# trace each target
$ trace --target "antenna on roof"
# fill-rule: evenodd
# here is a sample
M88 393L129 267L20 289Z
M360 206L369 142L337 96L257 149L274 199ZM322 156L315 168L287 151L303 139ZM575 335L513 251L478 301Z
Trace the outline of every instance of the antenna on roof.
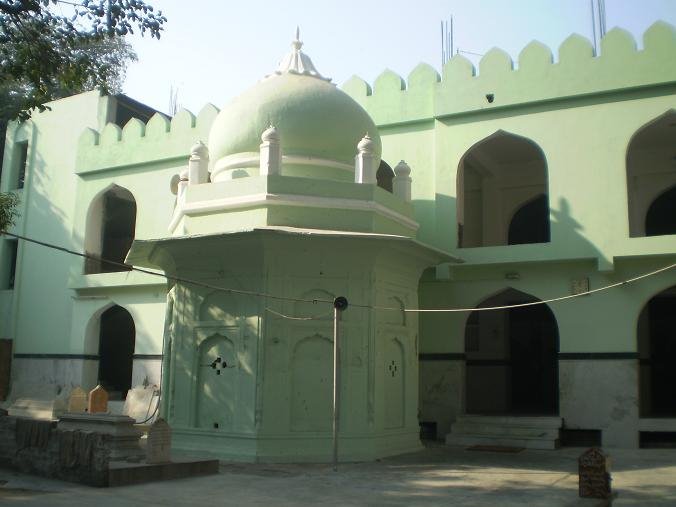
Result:
M449 27L449 22L441 19L441 63L443 67L446 62L452 58L454 52L453 29L453 18L454 17L450 16L450 30Z
M606 19L605 0L590 0L592 24L592 36L595 55L598 55L598 47L602 38L606 35ZM597 27L598 29L598 39L597 36Z

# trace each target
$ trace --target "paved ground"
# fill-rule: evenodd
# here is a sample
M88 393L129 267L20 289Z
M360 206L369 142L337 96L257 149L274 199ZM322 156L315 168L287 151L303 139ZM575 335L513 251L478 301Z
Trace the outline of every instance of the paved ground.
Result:
M485 506L590 506L607 505L605 501L579 499L577 495L577 457L583 449L568 448L556 451L523 451L515 454L466 450L433 445L420 452L371 463L344 464L335 472L327 465L275 465L222 463L219 475L115 488L98 489L20 474L0 469L0 504L27 506L86 506L90 507L125 506L223 505L244 506ZM612 451L613 468L614 506L676 506L676 449L660 450Z

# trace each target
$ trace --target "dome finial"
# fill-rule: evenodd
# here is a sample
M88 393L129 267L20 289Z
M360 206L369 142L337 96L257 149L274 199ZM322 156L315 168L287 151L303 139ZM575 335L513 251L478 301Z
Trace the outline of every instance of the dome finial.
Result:
M300 39L300 30L298 25L296 28L295 40L293 41L292 42L292 46L294 50L298 51L302 48L303 44L301 40Z
M300 39L300 30L298 25L296 28L295 40L292 41L292 49L281 61L275 73L279 75L284 74L296 74L314 77L327 81L332 79L323 77L316 69L310 58L305 54L301 50L303 43Z

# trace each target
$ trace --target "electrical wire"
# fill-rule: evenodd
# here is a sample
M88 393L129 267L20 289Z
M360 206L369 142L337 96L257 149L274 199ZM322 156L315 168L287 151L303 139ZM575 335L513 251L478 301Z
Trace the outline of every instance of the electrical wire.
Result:
M163 278L169 281L187 284L224 292L235 294L260 297L285 301L313 303L322 303L333 304L333 300L296 298L292 297L275 295L267 293L222 287L190 279L165 274L157 271L141 268L93 255L80 252L56 245L6 231L0 231L0 233L12 237L42 246L78 256L87 259L94 260L129 270Z
M413 313L469 312L503 310L507 309L525 307L551 303L586 296L617 287L626 285L657 274L667 271L676 267L676 263L674 263L650 272L644 273L635 277L615 283L579 293L548 299L517 304L487 307L463 308L416 309L389 307L384 307L367 305L349 304L352 306L377 310L390 311L401 311Z
M279 296L267 293L235 289L222 287L190 279L168 275L158 272L132 266L89 254L82 253L52 244L5 231L0 231L3 234L32 243L85 258L95 260L126 269L160 277L170 281L193 285L218 291L250 296L255 296L277 300L310 303L324 303L333 305L334 300L296 298L285 296ZM669 270L676 267L676 262L653 271L641 274L635 277L580 293L524 303L498 306L466 308L433 308L429 309L413 308L389 307L366 304L350 303L351 307L383 311L402 311L410 313L427 313L493 311L547 304L591 295L603 291L633 283ZM266 307L266 310L281 317L293 320L317 320L324 317L294 317L282 314Z
M320 320L326 319L328 317L332 317L334 312L333 311L323 314L317 316L307 317L296 317L283 314L272 309L266 306L265 310L272 314L286 319L293 320L305 321Z

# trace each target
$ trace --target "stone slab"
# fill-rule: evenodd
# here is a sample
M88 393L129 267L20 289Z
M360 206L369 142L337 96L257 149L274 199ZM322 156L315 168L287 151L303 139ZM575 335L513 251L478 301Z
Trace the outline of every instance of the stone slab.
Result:
M10 416L49 420L55 420L66 411L66 404L62 398L57 398L49 400L28 398L18 398L8 407L8 413Z
M57 429L65 431L71 431L75 430L95 432L112 436L110 443L111 449L110 456L111 460L123 460L127 459L138 460L142 458L144 453L140 446L140 439L142 432L134 426L134 420L128 416L120 415L93 413L95 414L65 414L61 416L57 425Z
M182 458L169 463L150 464L144 463L110 462L108 486L113 487L144 483L155 481L161 481L216 474L219 470L219 461L214 459L204 460L189 458Z

